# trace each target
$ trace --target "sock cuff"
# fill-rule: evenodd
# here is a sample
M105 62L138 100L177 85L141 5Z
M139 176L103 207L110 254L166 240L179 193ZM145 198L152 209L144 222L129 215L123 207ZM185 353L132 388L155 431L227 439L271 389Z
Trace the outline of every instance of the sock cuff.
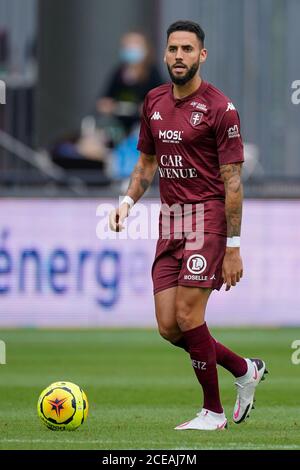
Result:
M194 345L192 344L206 343L211 342L211 336L207 326L206 321L205 323L197 327L187 331L183 332L184 337L186 340L189 346Z

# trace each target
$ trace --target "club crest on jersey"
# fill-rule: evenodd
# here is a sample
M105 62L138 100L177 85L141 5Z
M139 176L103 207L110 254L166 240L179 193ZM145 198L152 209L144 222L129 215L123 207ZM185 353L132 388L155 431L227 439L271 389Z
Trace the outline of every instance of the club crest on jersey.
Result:
M190 122L190 123L193 127L197 127L201 122L202 121L203 113L200 113L195 111L191 113Z

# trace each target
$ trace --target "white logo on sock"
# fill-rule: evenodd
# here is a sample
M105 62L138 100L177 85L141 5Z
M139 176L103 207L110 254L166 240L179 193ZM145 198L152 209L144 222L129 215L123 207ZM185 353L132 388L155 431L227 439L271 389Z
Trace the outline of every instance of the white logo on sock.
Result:
M206 367L207 363L202 361L199 361L192 359L192 364L194 368L202 370L206 370Z

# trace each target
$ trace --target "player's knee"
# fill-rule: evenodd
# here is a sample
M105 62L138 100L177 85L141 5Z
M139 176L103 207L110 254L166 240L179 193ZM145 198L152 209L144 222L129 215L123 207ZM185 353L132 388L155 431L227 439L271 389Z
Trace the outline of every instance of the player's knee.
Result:
M160 324L159 327L159 332L162 337L166 340L173 343L174 342L179 341L177 340L181 337L181 333L182 332L178 331L178 327L175 328L173 325L164 325Z
M193 316L193 305L189 302L184 299L177 299L176 304L176 319L179 326L180 327L185 327L189 326L187 324L192 320Z

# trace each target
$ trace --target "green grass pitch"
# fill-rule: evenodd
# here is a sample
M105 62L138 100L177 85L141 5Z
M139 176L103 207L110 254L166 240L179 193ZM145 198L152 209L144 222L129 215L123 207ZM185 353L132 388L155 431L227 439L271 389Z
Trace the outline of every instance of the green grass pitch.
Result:
M0 449L200 449L300 449L300 365L293 365L291 361L292 350L291 345L295 339L300 339L300 329L213 329L214 336L229 347L246 356L264 358L270 373L266 380L259 385L256 395L256 408L245 423L236 426L231 419L235 396L234 380L227 371L219 369L219 376L222 400L229 422L229 429L225 431L208 432L194 431L174 431L174 427L180 423L194 417L201 405L202 397L187 354L163 341L155 330L2 330L0 338L5 341L7 350L7 365L0 365ZM51 383L59 380L67 380L77 383L86 391L90 406L90 412L87 422L74 432L53 432L44 427L37 416L36 403L41 390Z

